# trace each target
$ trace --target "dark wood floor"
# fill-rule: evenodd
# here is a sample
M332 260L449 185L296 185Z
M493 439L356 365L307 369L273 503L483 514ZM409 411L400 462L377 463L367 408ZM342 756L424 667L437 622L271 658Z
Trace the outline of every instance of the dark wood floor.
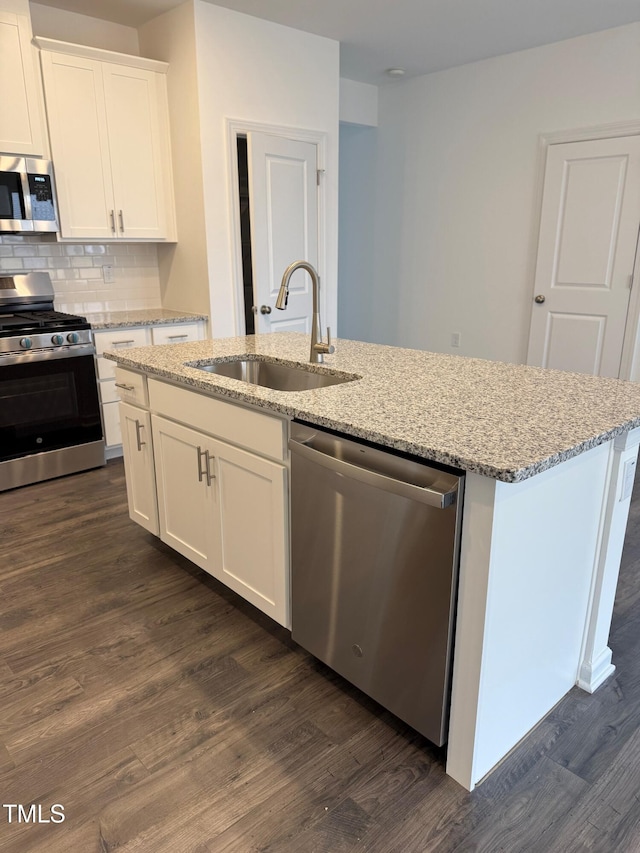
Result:
M0 494L0 803L41 806L44 820L52 803L64 805L64 823L18 823L16 810L0 809L1 853L104 853L111 850L151 853L249 853L254 850L299 853L466 851L521 853L640 852L640 494L633 504L611 641L618 671L593 697L575 689L476 791L469 794L444 774L444 755L290 642L288 634L128 520L121 463L113 462L104 469Z

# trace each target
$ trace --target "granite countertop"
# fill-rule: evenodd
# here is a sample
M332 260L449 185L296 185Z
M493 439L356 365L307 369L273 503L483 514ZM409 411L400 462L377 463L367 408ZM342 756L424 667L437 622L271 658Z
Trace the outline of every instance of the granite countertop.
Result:
M316 372L345 372L363 377L356 381L303 392L276 391L185 366L187 362L222 360L238 355L261 356L285 363L308 363L309 336L295 333L282 333L136 348L104 354L126 367L249 403L423 457L507 482L519 482L640 425L640 384L559 371L345 340L335 340L336 353L325 357L325 365L307 365Z
M208 320L207 315L182 312L161 308L147 308L134 310L93 313L85 315L93 330L152 325L164 325Z

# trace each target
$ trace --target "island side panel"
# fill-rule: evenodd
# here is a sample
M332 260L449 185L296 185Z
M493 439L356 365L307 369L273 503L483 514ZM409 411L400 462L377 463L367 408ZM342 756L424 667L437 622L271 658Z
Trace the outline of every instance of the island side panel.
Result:
M577 683L580 687L591 694L615 671L608 642L622 553L630 506L640 439L640 429L635 429L615 438L610 484L602 525L598 564L593 580L587 624Z
M576 683L593 583L598 564L602 521L611 477L613 442L609 442L516 485L494 481L472 473L467 475L462 535L460 575L447 772L470 791Z

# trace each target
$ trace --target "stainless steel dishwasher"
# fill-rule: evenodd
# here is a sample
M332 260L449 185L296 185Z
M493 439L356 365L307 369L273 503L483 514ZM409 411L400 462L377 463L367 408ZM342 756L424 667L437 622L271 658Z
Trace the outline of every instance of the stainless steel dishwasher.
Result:
M444 744L447 733L460 526L464 473L434 466L305 424L293 422L291 434L292 639L436 744Z

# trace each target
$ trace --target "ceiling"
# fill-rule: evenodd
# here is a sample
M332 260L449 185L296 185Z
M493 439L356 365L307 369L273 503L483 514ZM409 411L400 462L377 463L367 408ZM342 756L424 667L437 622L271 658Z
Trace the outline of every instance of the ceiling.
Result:
M321 0L216 0L217 5L341 41L341 75L358 81L379 84L390 81L384 72L389 67L402 67L409 77L610 28L640 20L640 0ZM185 0L33 0L39 3L134 27L177 5Z

